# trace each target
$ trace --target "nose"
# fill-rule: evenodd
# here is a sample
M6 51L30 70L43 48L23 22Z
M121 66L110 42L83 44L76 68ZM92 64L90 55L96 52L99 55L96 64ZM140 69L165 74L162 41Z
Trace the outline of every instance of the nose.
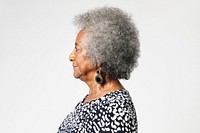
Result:
M74 52L72 50L72 52L69 56L69 61L74 61Z

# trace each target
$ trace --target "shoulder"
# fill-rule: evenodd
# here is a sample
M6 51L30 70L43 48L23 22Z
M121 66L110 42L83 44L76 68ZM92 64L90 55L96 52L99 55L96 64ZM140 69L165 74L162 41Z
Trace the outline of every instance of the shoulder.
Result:
M113 92L109 94L106 98L108 107L113 109L118 108L126 109L134 106L133 105L132 99L128 91L126 90L119 90L114 92Z
M120 90L118 91L112 92L107 95L106 94L104 101L105 101L102 111L103 109L101 117L101 118L95 120L95 122L99 123L100 126L102 131L111 131L118 132L122 131L129 132L137 132L137 121L135 109L133 105L133 103L128 91L124 90ZM98 112L98 115L100 115L101 113L102 112Z

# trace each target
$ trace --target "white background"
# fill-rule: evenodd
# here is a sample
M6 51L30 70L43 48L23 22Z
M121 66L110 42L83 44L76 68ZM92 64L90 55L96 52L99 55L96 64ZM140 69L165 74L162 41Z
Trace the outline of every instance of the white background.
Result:
M137 112L139 128L139 133L200 133L200 127L200 48L200 11L199 7L200 3L198 0L145 0L84 0L80 1L74 0L70 1L64 0L1 0L0 3L0 133L56 133L59 126L64 118L85 95L88 91L87 86L79 80L73 78L73 72L71 64L68 60L68 56L73 48L77 31L72 22L72 18L79 13L97 7L105 5L118 7L132 14L136 24L140 32L141 52L141 56L139 60L139 65L132 74L131 80L121 82L131 94Z

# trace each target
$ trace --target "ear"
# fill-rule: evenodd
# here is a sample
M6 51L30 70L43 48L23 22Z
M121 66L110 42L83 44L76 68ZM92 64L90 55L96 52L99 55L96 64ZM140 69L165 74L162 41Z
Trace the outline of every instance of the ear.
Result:
M96 64L97 69L98 67L99 69L102 65L102 63L98 62Z

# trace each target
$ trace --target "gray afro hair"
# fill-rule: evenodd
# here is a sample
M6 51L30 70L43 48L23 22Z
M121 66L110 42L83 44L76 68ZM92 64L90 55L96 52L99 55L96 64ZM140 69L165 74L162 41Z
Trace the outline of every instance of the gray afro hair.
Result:
M96 65L100 63L102 68L106 74L109 78L118 79L129 79L130 75L133 70L137 65L137 60L139 56L139 45L140 47L138 36L138 31L133 21L129 15L125 12L120 9L113 7L100 7L102 8L97 8L93 10L89 10L88 12L81 14L77 15L74 19L74 24L81 30L85 29L87 34L86 36L85 43L88 44L84 47L87 51L87 55L92 63Z

